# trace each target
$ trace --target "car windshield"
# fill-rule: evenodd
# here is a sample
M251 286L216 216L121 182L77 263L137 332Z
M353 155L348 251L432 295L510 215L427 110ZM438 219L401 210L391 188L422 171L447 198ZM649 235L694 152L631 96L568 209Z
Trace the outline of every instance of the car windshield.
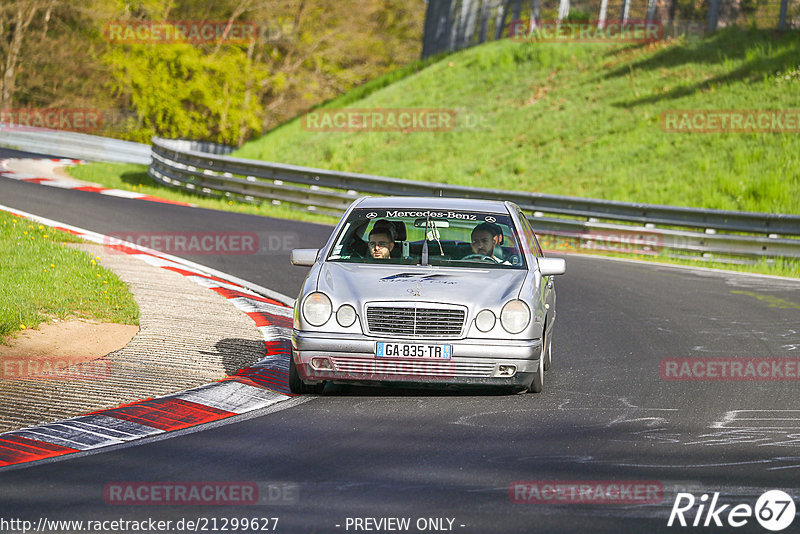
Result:
M339 233L328 257L329 261L372 264L434 265L443 266L509 269L526 269L524 255L511 219L508 215L484 212L417 209L371 209L363 208L353 210Z

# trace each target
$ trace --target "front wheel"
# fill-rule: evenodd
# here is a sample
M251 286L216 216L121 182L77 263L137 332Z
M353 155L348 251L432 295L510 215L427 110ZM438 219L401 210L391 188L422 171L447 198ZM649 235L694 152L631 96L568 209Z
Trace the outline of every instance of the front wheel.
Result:
M546 349L544 359L544 370L549 372L551 365L552 343L551 336L547 335L546 338Z
M539 393L543 390L544 376L545 355L544 342L542 345L542 349L540 353L539 362L537 371L529 388L529 392L534 393Z
M303 382L299 375L292 355L290 355L289 372L289 388L292 393L299 394L317 394L322 393L324 386L324 382L317 384L310 385Z

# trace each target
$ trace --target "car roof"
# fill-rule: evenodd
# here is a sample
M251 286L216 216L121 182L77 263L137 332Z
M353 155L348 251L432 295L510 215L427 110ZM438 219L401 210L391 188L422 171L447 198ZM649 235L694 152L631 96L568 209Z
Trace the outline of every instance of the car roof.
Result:
M458 198L444 197L365 197L356 207L359 208L422 209L455 210L462 211L475 211L508 214L508 209L503 201L493 200Z

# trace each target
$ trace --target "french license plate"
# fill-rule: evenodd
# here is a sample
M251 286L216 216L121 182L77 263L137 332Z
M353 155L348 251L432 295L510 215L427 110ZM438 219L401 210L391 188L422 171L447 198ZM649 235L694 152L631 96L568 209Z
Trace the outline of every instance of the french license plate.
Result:
M417 344L377 342L376 347L376 358L383 358L425 359L442 360L449 360L451 356L452 345L437 345Z

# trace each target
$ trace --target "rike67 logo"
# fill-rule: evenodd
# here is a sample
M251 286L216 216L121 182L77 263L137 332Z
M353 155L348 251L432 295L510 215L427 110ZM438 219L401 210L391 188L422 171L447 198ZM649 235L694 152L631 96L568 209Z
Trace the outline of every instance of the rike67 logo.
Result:
M754 507L744 503L737 504L731 508L731 504L718 505L719 492L715 492L709 503L709 494L704 494L698 499L691 493L678 493L672 508L667 525L685 527L689 525L693 527L743 527L754 517L761 526L770 531L782 531L791 525L795 517L796 509L795 504L791 496L781 490L770 490L762 494L757 500Z

